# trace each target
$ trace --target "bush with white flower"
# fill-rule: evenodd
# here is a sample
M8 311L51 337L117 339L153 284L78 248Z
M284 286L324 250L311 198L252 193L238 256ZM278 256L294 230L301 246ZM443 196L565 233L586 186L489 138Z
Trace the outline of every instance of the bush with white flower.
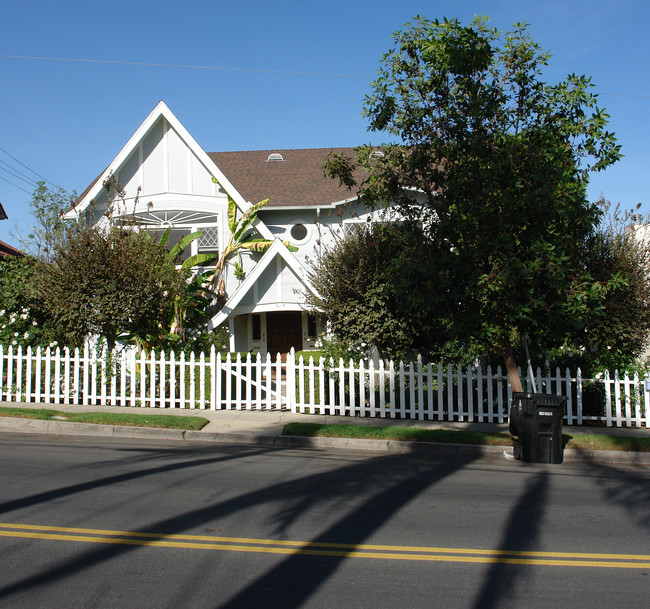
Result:
M320 350L328 363L331 357L337 366L341 357L346 364L351 360L357 363L367 356L368 346L366 343L355 344L338 338L334 336L321 336L319 339Z
M52 322L39 304L38 299L31 287L36 262L32 259L27 257L14 258L0 257L0 344L6 349L11 346L15 349L19 346L46 347L51 345L58 346L62 337Z

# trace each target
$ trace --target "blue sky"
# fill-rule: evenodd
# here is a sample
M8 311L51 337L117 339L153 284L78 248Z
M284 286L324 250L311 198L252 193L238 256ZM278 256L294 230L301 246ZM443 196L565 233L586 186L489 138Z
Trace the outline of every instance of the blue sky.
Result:
M642 201L644 213L650 212L650 118L650 4L645 0L553 0L419 1L351 0L320 3L289 0L224 2L115 0L110 3L88 0L52 2L26 0L4 3L0 31L0 199L10 219L0 222L0 240L17 245L16 231L29 232L29 199L34 186L22 179L37 179L30 169L55 184L80 192L105 168L161 98L206 151L343 146L380 142L380 137L369 133L359 111L382 54L391 47L390 34L417 14L431 18L456 17L468 23L475 14L488 15L495 26L505 31L516 21L528 21L533 37L553 55L545 79L554 83L572 72L590 75L611 117L610 126L623 146L624 160L592 179L588 195L595 200L601 194L629 209ZM136 64L203 66L217 69L146 66ZM26 59L20 57L94 60L81 62Z

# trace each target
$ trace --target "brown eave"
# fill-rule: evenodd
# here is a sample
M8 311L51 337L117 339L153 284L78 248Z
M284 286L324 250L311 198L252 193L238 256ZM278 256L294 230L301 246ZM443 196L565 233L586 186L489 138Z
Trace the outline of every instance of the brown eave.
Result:
M8 244L0 240L0 256L13 256L20 257L24 256L23 252Z

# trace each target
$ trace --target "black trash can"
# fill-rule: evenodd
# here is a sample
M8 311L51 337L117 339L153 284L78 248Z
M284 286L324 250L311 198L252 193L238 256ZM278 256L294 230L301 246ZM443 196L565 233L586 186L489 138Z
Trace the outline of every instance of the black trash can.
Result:
M566 398L562 396L551 395L539 393L521 393L515 392L512 397L510 412L509 428L512 435L516 437L514 456L525 462L560 464L563 460L562 422L564 414Z

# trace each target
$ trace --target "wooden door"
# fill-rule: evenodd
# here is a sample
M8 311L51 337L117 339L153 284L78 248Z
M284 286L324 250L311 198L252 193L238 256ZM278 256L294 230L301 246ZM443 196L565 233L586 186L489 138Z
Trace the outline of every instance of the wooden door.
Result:
M274 312L266 314L267 330L267 350L275 360L277 353L281 354L282 362L286 361L286 356L292 347L297 351L302 349L302 312Z

